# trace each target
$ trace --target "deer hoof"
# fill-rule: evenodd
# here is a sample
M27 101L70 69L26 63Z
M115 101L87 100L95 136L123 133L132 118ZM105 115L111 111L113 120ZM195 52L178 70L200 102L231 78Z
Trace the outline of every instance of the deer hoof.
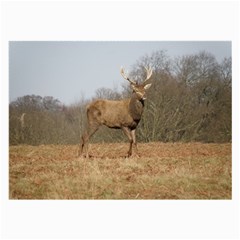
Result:
M140 158L140 155L138 153L134 153L128 156L130 158Z

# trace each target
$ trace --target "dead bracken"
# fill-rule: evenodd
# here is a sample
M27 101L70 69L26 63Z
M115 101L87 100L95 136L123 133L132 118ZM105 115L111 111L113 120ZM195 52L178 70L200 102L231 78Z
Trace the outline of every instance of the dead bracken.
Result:
M50 145L32 146L26 145L10 146L9 159L9 198L12 199L231 199L232 193L232 175L231 144L173 143L139 143L140 157L134 157L126 158L126 152L129 143L92 144L89 153L91 157L88 159L84 158L78 159L76 156L78 145Z

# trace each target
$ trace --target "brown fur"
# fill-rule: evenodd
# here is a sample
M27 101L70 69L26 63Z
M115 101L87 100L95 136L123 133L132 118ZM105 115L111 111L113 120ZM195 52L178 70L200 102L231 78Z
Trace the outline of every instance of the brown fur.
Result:
M136 141L135 130L141 118L144 109L145 91L152 85L147 83L138 84L131 82L131 86L133 91L131 98L118 101L107 100L103 99L96 100L91 103L87 106L87 116L88 124L87 128L81 138L80 146L78 155L81 156L83 153L83 149L86 145L86 157L89 157L88 150L88 143L90 138L98 129L102 124L110 128L122 129L128 138L130 143L129 151L128 152L128 156L132 156L132 144L134 143L137 155L137 145Z

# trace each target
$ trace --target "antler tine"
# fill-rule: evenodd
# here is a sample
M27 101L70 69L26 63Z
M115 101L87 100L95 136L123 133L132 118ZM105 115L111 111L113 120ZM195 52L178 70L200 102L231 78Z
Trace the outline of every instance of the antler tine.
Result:
M152 75L152 68L151 67L147 68L144 66L145 70L146 68L147 75L146 79L143 81L145 82L150 79L150 78Z
M130 83L136 85L136 82L135 82L131 80L125 75L123 67L121 65L121 69L120 72L124 79L128 80Z

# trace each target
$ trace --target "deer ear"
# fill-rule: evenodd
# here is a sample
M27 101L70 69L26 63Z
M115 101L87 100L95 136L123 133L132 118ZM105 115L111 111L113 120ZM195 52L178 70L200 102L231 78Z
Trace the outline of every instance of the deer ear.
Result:
M152 84L146 84L144 87L145 91L146 90L150 88Z

